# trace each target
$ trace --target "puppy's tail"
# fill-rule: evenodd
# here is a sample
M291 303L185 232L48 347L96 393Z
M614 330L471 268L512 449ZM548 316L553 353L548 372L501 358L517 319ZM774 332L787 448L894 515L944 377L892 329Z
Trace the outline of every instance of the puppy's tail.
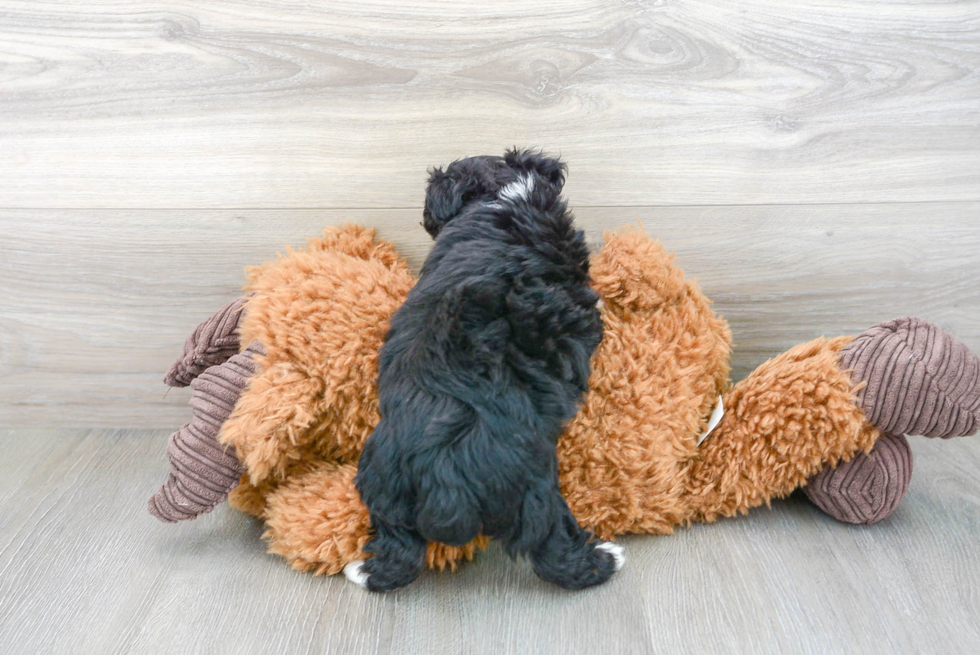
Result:
M470 494L458 484L444 484L440 481L426 492L418 508L417 527L420 534L430 541L435 541L451 546L463 546L479 536L483 527L478 508Z
M463 546L479 535L483 528L479 498L482 494L478 475L473 475L470 450L473 441L481 439L481 425L473 411L464 405L450 402L440 411L440 418L427 426L426 438L437 444L424 472L418 479L416 514L417 529L426 539L452 546Z

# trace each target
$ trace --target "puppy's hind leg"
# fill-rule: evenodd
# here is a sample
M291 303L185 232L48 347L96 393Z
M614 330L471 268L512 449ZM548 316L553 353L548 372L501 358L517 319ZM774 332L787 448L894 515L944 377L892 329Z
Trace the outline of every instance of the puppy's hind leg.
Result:
M369 511L372 535L362 550L371 557L363 561L350 562L343 570L349 580L370 591L386 591L407 585L416 579L423 570L427 545L425 538L415 529L413 494L408 478L399 474L398 441L393 436L393 424L383 418L367 441L359 459L355 483L358 493Z
M372 517L373 538L364 546L364 551L373 556L366 560L352 562L344 568L345 576L351 581L368 590L378 592L387 591L407 585L415 580L423 572L427 545L427 541L416 531L394 525Z
M622 567L625 561L622 547L613 543L599 541L589 532L579 526L558 489L557 481L547 493L547 498L529 498L525 500L523 522L547 522L542 526L548 533L527 551L536 574L544 580L555 583L567 589L580 589L603 583ZM547 516L535 516L543 509L542 503L551 509Z

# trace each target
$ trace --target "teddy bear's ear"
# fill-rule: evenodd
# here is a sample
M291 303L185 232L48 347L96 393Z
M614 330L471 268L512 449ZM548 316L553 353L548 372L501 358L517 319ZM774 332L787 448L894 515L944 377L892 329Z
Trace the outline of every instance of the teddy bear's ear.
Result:
M493 200L500 186L496 178L497 173L504 163L500 157L484 157L469 157L454 162L445 169L437 168L430 171L423 214L423 226L434 239L446 224L461 213L467 204L476 200Z

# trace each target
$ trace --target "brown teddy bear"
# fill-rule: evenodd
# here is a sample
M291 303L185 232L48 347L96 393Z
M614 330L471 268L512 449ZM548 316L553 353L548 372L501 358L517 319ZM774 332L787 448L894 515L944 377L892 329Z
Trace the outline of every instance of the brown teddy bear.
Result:
M670 534L675 525L732 516L801 488L825 512L844 521L870 524L889 515L903 497L911 477L911 454L904 433L946 438L974 433L980 425L980 360L952 336L919 319L901 319L873 327L858 337L823 338L798 346L769 361L735 386L729 382L731 336L728 326L660 244L635 228L605 235L605 244L590 261L594 287L601 295L604 338L594 356L587 400L558 443L561 488L577 521L604 539L627 533ZM171 476L150 501L150 511L163 522L193 518L228 498L233 507L265 520L270 551L284 556L295 569L332 574L362 556L370 521L353 485L358 453L379 418L375 384L378 353L389 319L415 281L391 244L374 238L374 231L350 224L329 230L302 249L250 270L249 295L230 304L195 330L165 381L172 386L192 385L194 419L170 438ZM481 538L459 549L430 543L428 566L442 569L472 555L487 542Z

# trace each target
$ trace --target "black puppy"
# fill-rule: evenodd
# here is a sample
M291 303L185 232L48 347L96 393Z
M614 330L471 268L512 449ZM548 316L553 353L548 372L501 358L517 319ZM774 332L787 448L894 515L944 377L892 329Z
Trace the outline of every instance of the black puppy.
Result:
M502 156L463 159L430 174L424 213L424 226L436 242L403 306L393 316L380 357L378 386L382 419L364 445L355 484L369 510L373 534L364 551L373 556L345 567L347 578L373 591L386 591L412 582L423 570L427 540L460 546L482 533L501 540L510 556L528 555L538 576L572 590L604 582L623 564L622 548L598 541L577 524L559 490L555 446L561 429L575 414L588 383L590 357L600 341L602 329L596 294L589 286L587 246L561 196L566 167L557 160L534 152L513 150Z

